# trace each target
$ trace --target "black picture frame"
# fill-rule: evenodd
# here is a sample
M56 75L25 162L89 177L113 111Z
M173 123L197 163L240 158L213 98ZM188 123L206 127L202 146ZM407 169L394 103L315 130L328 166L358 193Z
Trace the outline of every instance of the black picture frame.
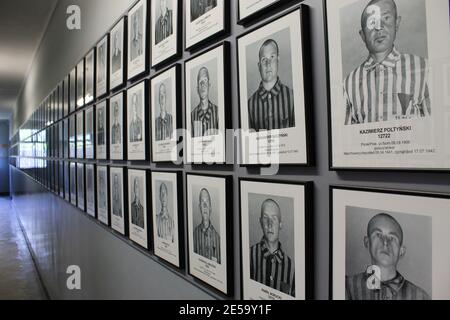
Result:
M109 63L109 75L108 73L109 81L109 90L113 93L119 90L127 84L127 68L128 54L127 49L128 51L127 38L128 33L127 26L128 26L127 21L127 16L121 16L116 22L112 28L109 33L110 43L110 49L108 57ZM112 37L112 33L116 28L120 27L119 24L122 24L122 55L121 59L122 64L121 75L117 83L113 83L112 71L114 65L112 59L112 53L114 49L114 38Z
M78 162L77 165L76 173L77 179L77 207L84 212L86 212L86 172L85 163L82 163ZM79 191L80 185L80 175L82 179L83 185L81 191L80 189ZM83 195L82 199L80 196L80 190ZM82 170L82 171L81 175L80 172L80 170Z
M69 172L70 192L70 203L75 207L77 207L77 190L78 192L77 185L77 166L76 162L71 161L70 163L69 161Z
M223 72L224 82L224 118L225 126L223 135L224 139L224 148L226 151L228 146L227 144L226 133L228 129L232 129L232 110L226 110L226 106L231 106L231 96L232 92L231 83L231 75L225 68L225 66L231 65L231 44L227 41L223 41L195 55L184 61L184 89L185 95L184 112L184 121L185 137L184 148L185 146L184 159L185 163L189 163L188 158L187 139L191 139L191 136L186 136L188 126L187 125L187 112L192 112L187 110L187 100L188 98L186 88L187 71L186 64L208 53L221 47L223 47L224 66ZM217 163L222 165L227 164L231 157L231 155L227 155L225 151L223 162ZM200 166L205 164L204 162L200 163L191 162L192 166ZM234 161L234 154L233 159Z
M178 10L177 29L175 30L177 39L176 42L176 53L156 63L153 63L153 53L154 23L151 18L149 21L151 21L150 34L150 40L151 38L150 45L150 57L152 61L150 60L151 68L157 70L163 68L168 64L176 60L182 56L183 36L183 26L184 22L183 11L183 0L172 0L176 3ZM151 1L151 5L157 5L155 1ZM150 8L150 18L151 16L151 6Z
M417 191L402 189L387 189L371 187L358 186L340 185L334 184L329 186L329 248L330 246L329 255L330 266L329 271L329 300L334 300L335 298L333 294L334 290L334 271L335 267L334 256L334 221L336 221L333 210L334 208L334 191L337 190L353 192L352 191L358 192L378 194L400 196L410 196L420 198L426 198L440 200L444 199L450 201L450 194L433 192Z
M226 288L226 292L223 292L204 281L191 274L190 268L191 266L189 232L189 207L188 190L186 189L185 207L188 218L186 237L187 246L188 250L186 255L188 260L187 269L188 274L193 277L195 281L204 285L212 291L223 297L234 297L234 248L233 227L234 219L233 214L228 214L233 211L233 175L218 175L202 173L196 173L186 172L185 175L186 188L188 188L188 182L189 176L194 177L203 177L217 179L224 179L225 183L225 212L227 213L225 218L226 228L226 244L227 248L226 253L227 261Z
M110 118L109 110L110 106L109 105L109 99L103 99L105 100L98 101L95 106L95 158L98 160L108 160L109 158L110 139L109 128L110 128L109 123L109 116ZM99 136L98 132L99 128L98 123L99 117L98 112L100 103L105 105L105 112L104 116L106 120L105 121L103 125L104 126L105 136L105 148L105 154L106 155L102 156L99 154L99 149L100 149L98 144Z
M176 192L178 212L173 214L177 214L178 230L178 244L179 266L173 264L157 254L155 248L155 231L156 226L153 222L153 214L157 214L150 210L152 213L150 221L152 221L152 251L159 262L169 266L175 268L179 271L184 270L186 266L185 261L185 233L184 212L183 208L184 202L184 193L180 192L180 188L183 188L183 171L177 170L178 171L173 171L151 170L151 177L150 186L153 187L153 173L172 174L176 175L177 187L177 192ZM151 192L152 198L151 207L153 207L153 196L157 192L151 188Z
M180 63L175 64L170 66L154 75L149 81L149 91L153 93L152 81L167 72L174 68L175 68L175 76L176 90L176 101L174 101L175 105L176 118L177 118L175 125L178 133L178 129L182 129L183 123L182 91L182 67ZM160 164L167 163L171 163L171 161L156 161L154 155L155 147L153 144L153 134L150 134L151 152L150 159L152 163L156 163ZM155 117L156 115L152 112L152 108L150 108L151 120L150 126L153 128L155 121ZM176 140L178 142L180 137L177 135ZM149 101L150 107L153 103L153 101Z
M85 68L84 101L84 105L86 106L90 105L94 103L96 99L96 83L97 67L96 63L97 57L96 53L97 51L95 47L94 47L87 53L84 59L85 64ZM90 75L88 75L88 59L92 54L92 69L90 73ZM92 77L92 88L88 88L88 82L89 77ZM92 89L92 92L88 92L88 89ZM88 94L92 94L92 96L88 96Z
M84 58L77 64L76 69L76 100L76 109L80 109L84 107L85 105L85 58Z
M68 113L71 114L77 109L76 99L77 95L76 91L77 83L77 78L76 67L74 67L71 71L68 76L68 87L69 109ZM46 123L47 121L43 122Z
M224 0L224 4L223 11L224 13L223 18L224 16L223 25L225 27L221 30L189 46L187 44L187 31L186 25L190 19L187 18L187 15L191 15L185 10L184 20L183 18L184 24L184 43L185 51L193 52L206 46L209 44L213 43L220 39L225 35L227 35L230 31L231 26L230 17L230 10L231 12L230 5L231 7L230 1Z
M108 166L108 196L109 202L108 206L109 210L109 224L112 231L116 234L122 237L129 238L129 227L128 223L129 219L128 204L128 167L115 165ZM123 187L122 192L123 208L123 212L122 216L123 222L124 233L119 232L118 230L114 228L113 217L114 216L113 209L113 193L112 191L114 182L111 176L114 169L121 170L122 175L123 179L122 184Z
M106 227L111 227L111 214L110 197L111 197L110 190L110 167L106 165L100 164L99 163L96 167L96 178L95 182L96 186L96 193L97 191L96 198L97 205L96 209L97 215L97 220L103 225L108 226ZM102 221L102 219L100 215L99 205L100 205L98 192L100 190L98 186L99 182L99 171L101 170L105 170L106 186L105 194L106 200L106 217L107 221Z
M97 219L97 185L96 181L97 177L97 167L95 163L86 163L85 168L85 177L86 201L86 212L88 215L94 219ZM92 190L88 190L88 181L90 178L89 173L89 169L87 168L92 168L92 182L93 182L92 186ZM89 203L88 199L90 194L94 195L93 196L93 212L89 207Z
M304 123L306 135L306 163L275 163L282 167L300 167L309 168L315 166L316 162L315 149L314 143L315 139L313 120L314 120L314 102L312 94L313 90L312 79L312 58L310 49L311 45L310 14L308 5L303 4L299 4L289 8L289 10L276 15L263 24L255 27L243 33L236 38L236 49L238 78L237 76L238 85L239 127L242 128L241 101L240 97L241 93L240 86L241 82L239 74L240 67L239 58L239 39L263 28L270 24L275 22L297 11L300 11L300 30L302 39L301 46L301 53L303 57L303 74L300 74L303 78L304 104L305 123ZM247 164L241 159L237 159L240 167L247 168L263 168L273 164ZM241 136L240 147L241 158L244 156L242 149L242 138Z
M85 143L84 139L85 135L85 112L86 111L82 110L76 113L76 118L75 116L76 122L76 159L80 160L85 159ZM78 122L81 117L82 128L80 128L79 123L80 122Z
M113 161L126 161L128 153L127 152L127 143L128 139L127 128L127 90L125 90L117 93L109 99L109 140L109 159ZM111 117L113 116L114 112L112 109L114 106L112 102L117 96L122 95L121 100L122 98L122 133L123 131L122 138L122 147L121 149L122 157L118 158L112 155L113 151L112 143L112 139L111 137L112 133L113 121L111 121Z
M96 112L94 105L91 105L84 110L85 115L84 120L84 126L85 128L84 133L85 155L85 159L89 160L93 160L96 159ZM92 120L92 132L88 132L88 113L92 114L91 122ZM92 144L88 145L88 137L89 133L91 136L91 143ZM93 153L89 156L88 151ZM89 151L89 147L91 150Z
M305 214L304 218L305 226L304 230L305 240L305 245L304 249L305 255L305 292L304 292L306 300L313 300L315 291L314 284L315 273L314 262L314 183L311 181L297 181L283 180L240 177L238 180L239 206L239 232L241 236L241 241L239 249L240 260L241 290L242 299L244 294L243 267L244 269L243 262L242 237L243 232L242 217L242 182L250 182L268 184L285 185L300 186L304 188L304 204Z
M98 100L109 94L110 78L110 34L108 33L101 38L98 42L95 48L96 54L96 68L95 89L95 98ZM103 43L105 43L106 49L105 56L106 54L106 59L105 64L106 72L104 82L105 80L105 90L100 90L98 81L99 81L100 66L99 61L100 54L99 51Z

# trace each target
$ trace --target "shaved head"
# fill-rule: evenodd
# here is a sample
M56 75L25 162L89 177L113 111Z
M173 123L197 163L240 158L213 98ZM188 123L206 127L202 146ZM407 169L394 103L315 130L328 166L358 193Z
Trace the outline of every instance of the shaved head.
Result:
M380 213L373 217L369 222L367 228L367 235L369 238L371 234L381 225L390 225L393 232L395 232L398 236L400 241L400 245L404 244L403 243L403 232L402 228L397 220L390 215L385 213Z
M395 14L396 19L398 16L398 9L396 4L394 0L371 0L365 7L361 16L361 27L363 30L366 25L367 19L370 15L370 13L368 9L372 6L377 6L381 4L384 4L391 8Z
M261 207L261 217L263 217L265 212L269 211L275 213L276 215L279 219L281 222L281 210L279 206L274 200L270 199L269 199L265 201L264 201Z

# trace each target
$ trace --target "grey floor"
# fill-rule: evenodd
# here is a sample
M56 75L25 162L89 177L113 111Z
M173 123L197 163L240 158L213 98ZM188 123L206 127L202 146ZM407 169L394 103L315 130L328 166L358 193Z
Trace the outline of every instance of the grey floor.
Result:
M38 275L17 219L16 214L9 199L0 197L0 300L45 300L46 296L39 280Z

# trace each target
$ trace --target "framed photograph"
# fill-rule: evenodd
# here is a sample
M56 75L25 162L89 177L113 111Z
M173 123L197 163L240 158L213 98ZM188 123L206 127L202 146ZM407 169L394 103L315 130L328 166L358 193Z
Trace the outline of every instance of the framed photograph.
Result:
M153 69L154 68L180 55L181 54L182 24L181 20L182 12L182 0L160 0L160 1L151 1L151 11L152 31L151 56Z
M128 80L129 80L147 71L148 69L149 47L147 39L149 27L148 18L148 0L139 0L128 13Z
M73 115L69 117L69 158L71 159L75 159L76 157L76 151L77 147L76 143L77 139L76 124L76 115Z
M97 219L105 225L108 226L110 225L109 202L110 195L109 191L109 168L106 166L102 166L98 165L97 168L96 186L97 200Z
M63 117L66 117L69 113L69 82L70 76L66 76L62 84L62 103L63 113Z
M86 159L95 159L95 120L94 107L92 106L85 110L85 149Z
M70 162L70 200L72 205L77 206L77 194L76 167L76 163L72 162Z
M147 81L145 80L129 89L128 88L127 95L128 100L127 107L127 135L128 139L127 144L128 156L128 160L141 160L143 161L148 160L149 148L149 129L146 124L147 118L148 96L147 87Z
M69 113L75 112L76 108L76 68L75 68L73 69L72 69L68 77L69 81L68 83L68 87L69 91L68 90L69 102Z
M272 10L276 7L281 5L281 3L286 1L276 0L238 0L237 10L238 12L238 24L244 25L250 21L255 19Z
M239 37L237 41L238 46L240 119L241 123L241 165L267 165L276 164L308 166L312 163L309 138L308 111L312 106L308 104L307 98L305 74L305 62L303 45L304 37L304 11L306 7L302 6L296 8L267 24Z
M125 17L123 17L113 28L110 33L111 44L110 49L110 89L113 90L120 86L125 85L125 71L126 67L125 63L126 51L126 46L124 45L126 41L125 24L126 26Z
M124 130L124 123L125 115L124 110L125 100L125 96L124 92L120 92L120 93L114 96L110 100L110 113L109 111L110 119L110 159L113 160L125 160L126 139L125 141L126 134L126 130Z
M64 158L64 121L59 121L57 127L58 125L58 153L57 158L59 159Z
M186 1L185 32L185 44L186 50L190 50L196 48L205 43L216 39L227 32L229 29L229 8L230 4L229 1L223 0L192 0Z
M151 103L152 152L152 162L177 162L179 158L179 154L177 148L178 137L177 136L177 129L181 127L181 65L178 64L152 78L150 83Z
M96 65L96 97L100 98L108 93L108 89L109 81L108 83L109 61L108 57L109 47L109 35L107 35L102 38L102 40L97 44L96 49L97 62Z
M69 118L65 118L63 121L63 149L62 156L64 159L68 159L69 157Z
M71 200L71 195L70 188L71 184L70 183L71 179L70 166L69 162L65 161L64 162L64 197L67 202L70 202Z
M108 156L109 137L108 134L108 100L104 100L96 105L96 156L97 160L107 160Z
M300 300L313 299L312 293L314 285L313 280L312 229L312 218L313 212L311 206L313 202L310 183L297 183L262 180L240 179L240 196L242 283L243 300Z
M329 95L330 169L335 170L395 170L418 171L448 171L450 167L450 149L447 137L449 125L449 104L444 97L449 85L444 80L445 66L450 55L449 41L441 41L450 37L450 29L446 27L450 24L449 9L450 3L446 0L429 1L421 0L396 0L380 3L371 3L361 0L326 1L328 43Z
M59 184L58 182L59 187L58 194L59 192L59 197L63 199L65 198L64 189L65 185L64 176L64 161L58 161L59 166L58 171L59 169Z
M126 176L126 168L122 167L110 167L110 174L111 214L111 225L112 229L116 231L125 236L128 234L128 230L127 225L128 221L127 216L127 207L125 202L127 198L126 195L127 190L126 185L127 181Z
M85 164L83 163L77 163L77 168L76 172L77 178L77 205L79 209L84 211L86 210L85 185Z
M76 158L79 159L84 159L85 157L85 153L84 132L84 111L79 111L76 115Z
M154 171L151 173L152 177L152 208L153 230L153 242L154 253L156 256L180 269L184 268L184 246L183 241L184 237L183 226L184 217L183 212L183 192L181 191L183 184L181 172L158 172Z
M96 183L95 185L96 177L96 169L94 164L86 164L86 210L88 214L94 218L96 218L96 189L95 191Z
M132 241L149 250L150 232L148 216L148 207L147 203L148 195L147 191L150 190L150 185L146 184L150 182L149 171L145 170L135 170L129 169L128 174L129 196L128 200L129 214L129 236Z
M330 208L332 279L331 298L337 300L450 300L450 255L448 250L450 217L450 195L390 190L338 187L331 186L330 191Z
M87 55L85 59L85 103L86 105L90 103L94 100L95 96L95 80L96 74L95 59L96 49L92 49Z
M85 60L84 58L77 64L76 71L76 104L77 108L81 108L85 105L84 92L85 92L84 88L85 84Z
M189 272L193 276L226 295L231 295L233 291L233 236L232 207L232 176L220 176L187 174L186 178L187 186L187 205Z
M205 163L226 163L226 129L229 125L231 114L231 110L229 107L230 90L229 73L225 66L230 65L230 47L228 41L221 44L185 62L186 124L186 145L187 149L186 154L188 163L202 164Z

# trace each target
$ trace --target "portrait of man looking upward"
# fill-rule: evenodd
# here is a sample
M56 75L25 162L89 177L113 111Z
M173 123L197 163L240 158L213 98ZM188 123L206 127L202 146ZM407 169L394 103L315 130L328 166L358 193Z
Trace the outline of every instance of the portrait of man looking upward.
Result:
M256 131L283 129L295 127L295 116L294 93L292 89L281 82L279 75L279 66L282 62L280 58L280 48L277 42L272 39L268 39L262 45L259 51L258 68L261 79L260 85L256 91L248 100L249 130Z
M278 203L271 199L266 199L261 206L261 212L259 222L263 233L263 237L261 241L250 248L250 278L255 281L284 293L295 297L295 271L294 264L289 256L283 250L279 238L282 227L282 215L280 207Z
M113 107L114 117L111 135L112 135L112 143L113 145L120 144L122 143L121 132L121 125L119 121L119 106L117 101L115 101Z
M144 209L140 201L140 191L139 178L135 177L137 178L134 178L133 187L133 195L134 199L131 205L131 216L132 224L137 226L143 229L144 227Z
M431 108L430 93L428 83L428 59L411 54L399 52L395 45L398 33L401 26L402 18L399 14L395 0L371 0L362 11L360 36L368 51L368 56L366 60L348 75L344 81L345 125L350 125L416 118L423 118L431 115Z
M129 132L130 138L130 142L141 142L143 138L142 131L142 120L139 115L138 111L138 94L134 93L132 97L132 120L130 126Z
M207 189L201 189L199 196L199 210L202 220L200 224L195 228L193 236L194 248L195 253L215 262L221 264L220 236L217 232L212 224L211 218L212 208L212 203L210 194Z
M122 204L120 192L119 182L119 178L117 174L115 174L113 178L113 206L112 211L113 209L113 215L122 218Z
M131 61L135 60L137 58L143 54L143 42L142 29L141 31L142 25L141 21L142 19L139 14L142 14L142 7L136 12L135 12L132 18L132 27L131 31L132 33L132 37L130 41L131 43Z
M155 43L158 44L173 34L173 11L168 9L167 0L160 0L160 15L156 21L155 30Z
M376 267L381 273L378 286L374 284L371 280L376 274L365 272L352 276L346 276L346 300L430 300L429 295L422 289L405 279L398 270L399 261L406 255L406 248L404 244L404 233L402 228L398 221L393 217L385 213L381 213L374 216L369 222L367 228L367 234L364 238L364 245L370 256L372 266Z
M168 209L168 191L167 187L165 183L161 183L159 190L159 198L161 205L161 209L157 216L157 233L159 238L163 239L172 243L174 242L174 221Z
M172 115L167 112L167 91L166 87L163 82L159 87L159 93L158 97L160 113L155 122L156 134L156 141L161 141L168 140L172 139L173 135L173 119Z
M200 101L197 107L191 112L192 132L192 137L200 137L217 135L219 128L218 107L210 101L210 89L211 87L209 70L205 67L202 67L199 71L197 77L197 91Z

